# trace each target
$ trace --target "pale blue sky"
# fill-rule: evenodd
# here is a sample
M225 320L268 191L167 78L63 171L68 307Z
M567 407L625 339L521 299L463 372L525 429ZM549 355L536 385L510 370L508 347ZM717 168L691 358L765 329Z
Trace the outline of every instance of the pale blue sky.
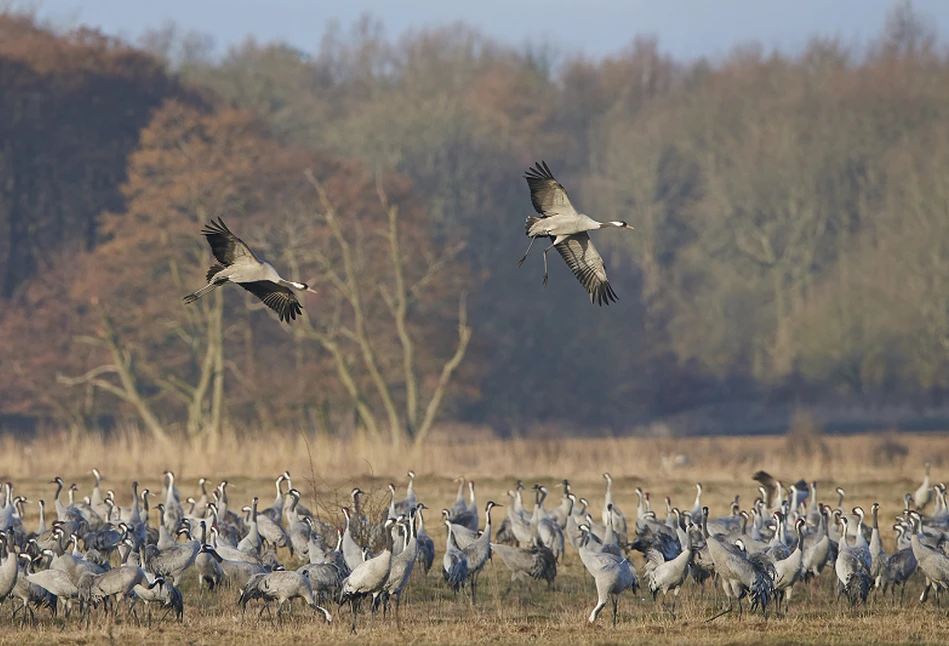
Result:
M330 19L336 18L347 28L365 11L382 20L388 36L396 36L406 30L462 20L511 45L552 42L564 53L598 57L621 50L638 34L658 35L661 49L679 58L725 55L734 45L756 40L766 47L795 52L813 35L838 36L851 45L861 43L880 32L886 12L895 0L469 0L151 0L38 0L39 16L63 23L80 22L132 40L146 28L159 26L171 18L183 27L211 34L219 52L252 34L262 41L281 40L313 53ZM949 0L916 0L913 5L939 28L949 24Z

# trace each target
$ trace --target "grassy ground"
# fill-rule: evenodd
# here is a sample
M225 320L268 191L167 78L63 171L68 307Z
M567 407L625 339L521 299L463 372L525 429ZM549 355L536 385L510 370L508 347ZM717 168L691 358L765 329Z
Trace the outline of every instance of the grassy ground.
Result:
M254 605L243 618L236 603L238 591L198 592L191 571L184 579L185 624L155 620L150 629L119 620L95 619L89 631L40 611L38 628L10 625L10 603L0 609L0 644L195 643L257 644L330 643L638 643L645 640L667 644L894 643L949 643L949 619L931 603L919 605L920 581L909 584L903 609L874 595L867 607L854 611L833 601L831 571L815 584L797 589L788 617L728 616L705 624L723 601L719 589L688 584L680 596L677 617L658 609L648 594L623 594L618 625L613 629L608 608L592 628L585 621L596 600L593 583L570 546L551 592L542 584L516 587L504 598L509 576L500 559L490 563L482 576L477 607L465 599L455 600L442 583L438 570L446 534L436 522L438 509L453 502L456 488L451 479L462 473L477 480L479 505L491 498L503 504L515 478L547 484L559 502L556 483L566 475L579 495L589 497L596 518L602 506L603 470L612 471L618 502L629 518L635 516L635 486L649 490L657 508L667 494L679 507L692 508L696 480L701 480L713 516L727 513L728 502L738 493L746 509L757 493L750 475L761 466L783 479L818 479L821 500L836 505L836 485L847 490L846 507L880 502L886 528L901 508L903 494L918 487L923 460L932 460L934 482L944 478L948 449L945 436L865 437L811 439L810 455L791 451L789 438L713 438L696 441L602 440L562 444L552 440L532 448L528 442L438 446L426 455L372 454L376 464L335 446L291 439L266 445L255 439L234 450L182 455L167 461L157 447L126 444L102 444L100 452L70 447L68 438L47 438L30 447L8 445L0 455L0 469L31 502L26 525L35 527L35 501L42 496L50 504L55 488L47 482L56 474L78 484L80 496L87 494L93 481L87 470L97 465L105 474L104 488L114 489L121 505L128 503L131 479L154 491L161 491L161 471L169 465L177 470L182 497L196 493L198 476L229 479L232 508L256 495L268 506L274 494L271 476L289 467L310 508L339 524L341 517L332 515L353 484L373 493L372 506L385 504L384 485L391 480L404 487L404 469L415 467L419 497L429 506L429 532L436 541L436 563L427 579L417 572L404 598L401 634L391 618L360 616L358 635L349 633L349 613L329 605L335 620L330 626L298 605L282 625L258 616ZM892 530L884 530L885 548L893 550ZM496 526L507 510L495 510ZM643 560L633 557L641 574Z

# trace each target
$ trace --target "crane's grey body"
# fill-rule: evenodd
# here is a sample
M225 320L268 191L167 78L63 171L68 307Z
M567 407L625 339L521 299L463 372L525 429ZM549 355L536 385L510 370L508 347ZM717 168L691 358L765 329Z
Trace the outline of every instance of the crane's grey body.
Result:
M683 533L682 551L672 559L666 561L661 551L654 549L649 549L646 554L647 562L645 568L644 578L654 600L658 600L658 594L663 594L663 600L669 591L673 592L673 601L670 613L674 616L675 608L679 592L689 573L689 566L692 555L692 546L688 531Z
M552 242L543 252L545 272L543 284L547 284L547 252L555 247L576 277L588 292L592 303L605 304L618 300L607 278L603 261L590 240L588 232L609 227L633 229L623 221L600 222L578 212L570 202L565 189L553 176L545 162L541 161L527 171L525 177L530 188L532 204L539 216L528 216L525 226L525 232L531 239L530 245L518 265L524 262L535 240L540 237L550 237Z
M307 563L296 570L307 577L310 582L314 594L317 595L321 603L327 596L331 597L335 595L338 590L344 578L339 567L332 563Z
M56 615L57 603L57 597L52 593L38 584L29 581L27 570L22 566L30 564L31 560L29 554L22 553L18 554L18 562L19 571L12 590L12 595L22 602L20 608L14 610L14 617L19 612L24 612L24 619L27 612L35 623L35 616L30 604L38 608L43 607L50 608L52 614Z
M79 591L76 585L65 572L57 570L48 570L50 569L30 574L26 577L30 583L41 587L57 597L60 603L66 608L68 613L72 600L78 597Z
M327 622L331 622L331 616L329 612L315 603L311 583L306 574L296 571L277 571L264 574L256 575L249 580L239 600L239 604L244 608L249 600L254 598L263 599L266 605L273 601L278 601L277 613L278 617L286 604L296 598L302 598L310 608L321 613Z
M443 509L443 519L449 520L452 524L452 532L455 544L462 550L478 539L479 535L478 530L469 528L467 524L467 518L465 518L466 523L458 523L455 516L452 515L450 509Z
M349 602L352 609L352 632L356 632L356 617L359 604L362 598L374 595L382 590L388 580L391 568L393 543L390 531L393 521L387 520L383 526L386 543L385 548L376 556L360 563L353 567L351 573L343 582L340 594L340 606Z
M917 562L917 567L924 576L926 580L924 589L920 597L920 603L924 602L928 597L929 590L934 587L937 598L940 590L949 591L949 559L943 551L926 545L921 541L922 531L921 519L917 512L913 512L912 517L915 530L911 537L912 552Z
M210 245L213 253L219 264L212 265L206 273L207 285L183 298L184 302L189 304L218 287L228 282L236 283L253 294L276 312L281 320L289 322L302 312L302 308L293 290L317 293L304 283L283 279L271 264L262 260L239 238L230 231L220 217L217 222L211 221L202 230Z
M485 507L486 520L485 528L478 538L462 549L468 561L468 577L471 591L472 603L475 603L476 597L477 581L480 571L484 568L491 556L491 545L490 541L492 528L491 517L491 511L497 504L490 500ZM457 530L457 526L453 526L453 532Z
M557 562L551 550L545 547L522 548L498 543L490 543L492 555L497 554L512 574L506 594L515 581L530 578L546 581L550 588L557 574Z
M154 585L158 577L146 572L146 582L135 586L132 590L131 600L140 600L145 604L148 615L147 625L151 626L151 605L156 604L175 613L175 618L179 623L183 622L183 597L181 591L175 586L166 581L161 585Z
M803 570L803 550L804 546L803 531L805 523L804 519L798 519L795 523L795 528L798 538L795 548L787 558L776 561L774 566L776 574L774 585L775 591L780 600L784 601L786 615L789 608L789 604L794 585L801 577Z
M12 531L11 537L8 541L5 534L0 534L0 605L12 593L18 577L18 571L17 556L12 539ZM11 550L7 553L8 545Z
M392 557L389 576L382 590L374 596L373 603L375 608L381 600L383 607L383 616L387 613L389 598L394 596L396 600L395 607L397 626L401 626L399 610L401 603L401 596L407 586L419 554L416 530L416 511L412 509L409 518L400 523L404 530L404 544L401 551Z
M421 511L425 507L421 505L417 512L418 519L417 536L418 548L419 552L418 557L418 563L423 567L423 572L426 576L433 565L435 553L434 542L427 534L424 527L424 520Z
M580 543L579 554L582 562L587 570L594 578L597 590L598 600L588 619L588 623L594 623L599 613L606 605L608 601L612 601L613 609L613 625L616 626L618 595L628 589L637 590L638 582L633 565L625 558L606 552L594 552L586 548L590 529L584 524L580 529L588 535Z
M918 562L911 546L902 549L889 556L884 567L882 588L884 596L889 589L891 596L891 601L895 600L895 587L900 586L900 606L902 606L906 583L917 570Z
M707 507L702 508L703 530L707 553L714 566L714 571L718 574L729 604L727 609L707 620L710 621L732 611L734 599L738 601L739 617L742 613L741 599L746 595L751 597L753 607L758 606L764 613L773 593L773 578L771 573L763 569L760 563L748 559L744 553L736 546L722 541L709 533L704 521L707 521Z
M564 551L565 541L563 531L557 521L547 514L543 506L544 501L548 492L546 487L535 485L536 496L534 509L530 522L530 528L534 544L539 544L549 548L553 553L555 558L559 560Z
M169 579L173 584L177 584L185 570L193 565L202 545L200 540L190 540L183 544L175 544L167 549L161 550L151 558L147 558L145 565L148 570L159 576Z
M835 563L835 573L838 579L838 593L845 592L852 607L861 602L865 602L869 593L871 582L869 568L870 563L866 563L862 548L849 545L847 537L848 521L846 516L842 516L840 521L843 525L843 529L839 543L837 557Z
M447 530L446 549L443 558L443 577L455 594L464 584L468 577L469 566L467 557L464 552L457 547L452 541L453 526L450 520L444 520Z

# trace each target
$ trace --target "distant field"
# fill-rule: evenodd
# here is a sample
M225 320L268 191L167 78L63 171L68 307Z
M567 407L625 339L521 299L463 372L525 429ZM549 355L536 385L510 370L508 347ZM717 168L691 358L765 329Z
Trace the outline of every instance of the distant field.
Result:
M416 470L418 495L430 508L427 529L436 542L436 563L427 579L416 573L403 603L403 634L397 632L394 620L361 615L358 636L349 632L349 611L330 604L335 623L328 626L298 605L284 625L274 625L252 605L242 621L234 589L199 594L191 571L182 586L185 598L185 624L155 620L151 629L101 620L88 631L39 611L39 629L11 627L9 601L0 611L0 644L189 643L203 644L382 643L667 643L671 644L886 643L949 643L949 619L931 603L919 606L920 581L909 584L903 610L873 595L868 606L855 611L833 601L831 571L815 585L797 587L788 617L726 616L706 625L723 600L719 589L688 584L680 596L676 619L658 609L646 593L621 596L619 624L612 629L608 608L592 629L585 620L595 602L593 583L570 546L551 592L542 584L515 587L505 599L509 573L497 558L482 575L478 606L454 598L442 583L439 570L446 532L437 524L438 510L454 501L456 487L451 480L461 474L476 480L479 505L491 499L504 504L515 477L551 487L550 508L560 500L556 483L566 475L577 493L590 499L594 516L599 518L603 493L602 471L611 471L619 505L630 519L635 515L635 486L651 491L654 506L664 516L664 495L683 508L692 508L697 479L705 486L704 502L719 516L737 493L745 509L757 494L750 475L760 467L781 478L819 480L819 499L837 505L836 485L847 489L846 506L880 503L886 528L902 505L902 495L918 487L924 459L932 461L934 482L945 478L949 465L946 435L809 438L809 453L792 454L786 437L709 438L690 440L492 441L474 444L438 445L421 455L393 455L390 451L311 440L308 447L302 438L220 440L216 447L189 447L173 457L163 449L128 437L111 444L94 441L72 445L67 438L47 438L24 447L7 440L0 453L0 473L30 499L27 527L35 527L36 499L51 501L55 488L47 483L57 474L79 486L79 496L89 493L93 465L104 473L103 489L114 489L120 504L128 504L131 479L160 492L162 469L175 469L182 498L197 492L197 477L231 480L232 508L258 495L268 506L274 495L272 476L288 468L308 507L329 521L342 523L335 511L353 484L373 493L370 507L386 504L383 486L391 480L403 489L407 468ZM893 549L893 531L884 529L886 550ZM507 508L494 510L495 527L503 518ZM641 576L642 559L633 557Z

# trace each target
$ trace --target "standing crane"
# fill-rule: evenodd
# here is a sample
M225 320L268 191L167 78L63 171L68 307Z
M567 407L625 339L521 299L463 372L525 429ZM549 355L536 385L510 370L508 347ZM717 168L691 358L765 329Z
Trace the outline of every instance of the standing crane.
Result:
M709 533L707 525L708 507L702 507L703 532L709 556L721 581L722 587L728 599L729 607L705 621L709 622L733 610L733 600L737 600L740 619L742 615L741 599L747 595L751 597L752 607L759 607L764 613L774 592L774 580L771 572L762 567L760 562L749 560L741 550L734 545L720 540Z
M914 529L911 539L912 550L918 564L918 568L925 577L925 586L920 597L920 603L925 602L932 587L935 591L937 602L940 589L949 591L949 559L943 551L924 544L920 539L923 535L921 517L918 512L912 511L910 518Z
M585 534L579 549L580 558L588 572L593 576L596 584L598 600L588 619L589 624L594 623L598 615L606 605L608 601L612 601L613 611L613 626L616 626L618 598L619 594L628 589L635 591L639 588L634 567L627 559L607 552L594 552L586 548L590 533L590 528L585 524L580 526L580 530Z
M776 572L774 587L778 603L776 611L780 612L781 601L784 601L785 614L787 614L794 584L801 578L802 572L804 542L803 531L806 522L802 517L795 521L795 529L797 536L797 540L794 551L786 558L775 561L774 567Z
M443 559L443 575L445 580L456 595L458 591L464 584L468 577L469 566L467 555L454 544L452 538L453 526L450 520L444 520L447 530L446 549Z
M190 304L228 281L237 284L258 298L277 313L281 321L289 322L302 313L302 308L293 290L317 293L305 283L290 281L282 278L271 264L262 260L239 238L230 231L220 216L216 222L212 220L200 231L206 238L218 263L211 266L206 273L207 285L183 298L185 304Z
M353 567L351 573L342 583L339 604L341 606L348 602L351 606L352 612L352 633L356 633L356 619L359 605L363 597L370 597L382 590L388 580L390 572L393 552L393 540L391 528L395 522L388 518L383 525L383 532L386 543L382 552L370 559L359 563Z
M589 294L591 302L602 306L618 299L607 278L604 262L590 240L589 231L611 227L629 229L634 229L623 221L600 222L580 213L573 207L563 186L555 179L546 163L542 161L526 171L525 178L530 189L532 205L539 216L528 216L524 229L531 241L525 254L518 262L518 268L525 261L535 240L541 237L549 237L552 242L543 252L544 264L544 287L548 279L547 253L552 248L556 248L573 273Z
M848 517L842 515L839 521L842 526L842 531L838 547L837 558L835 562L835 572L839 583L837 588L839 597L840 592L845 592L852 607L861 602L865 603L871 586L870 571L870 564L865 561L865 556L860 546L850 546L847 539L848 523Z
M479 537L467 546L461 549L468 560L468 577L473 605L476 601L476 592L478 575L491 556L491 550L490 541L492 528L491 519L491 510L496 506L501 506L492 501L487 501L485 509L486 519L485 528Z
M411 509L409 518L402 524L405 532L405 543L401 552L392 558L389 576L384 587L379 593L383 607L383 616L387 612L390 595L395 597L395 611L397 627L401 630L400 616L399 611L402 595L408 583L419 553L416 527L417 517L417 509Z
M691 536L688 531L684 531L681 536L682 540L682 551L670 560L665 560L662 553L655 549L648 549L646 553L647 562L644 578L654 599L664 606L664 600L667 593L671 590L673 594L672 607L669 611L674 619L676 602L681 588L689 573L689 566L692 556L692 547ZM662 593L663 601L658 601L658 593Z

